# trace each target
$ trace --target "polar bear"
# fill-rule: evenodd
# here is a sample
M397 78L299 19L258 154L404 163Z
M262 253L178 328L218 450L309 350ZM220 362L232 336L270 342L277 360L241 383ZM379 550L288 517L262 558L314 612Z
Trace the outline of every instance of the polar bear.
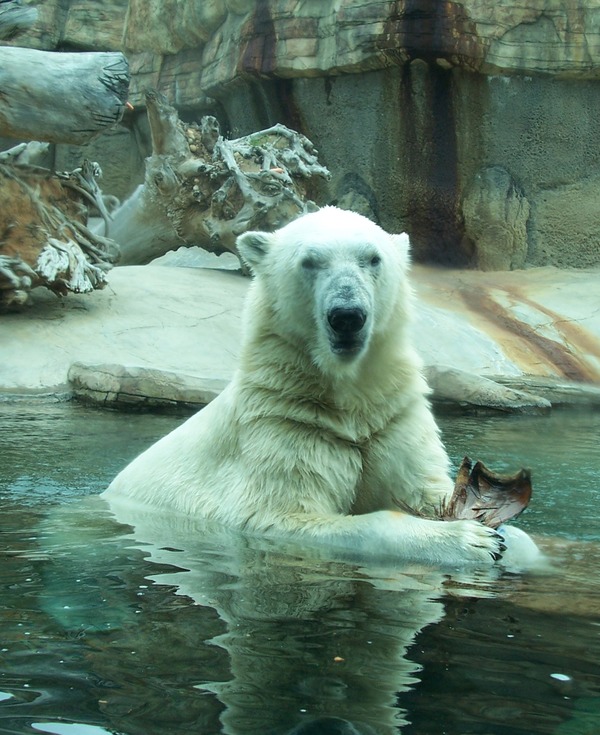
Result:
M117 476L103 495L113 503L139 502L163 511L212 519L250 534L278 536L360 557L415 560L436 564L492 563L505 550L501 535L473 520L441 521L435 516L453 489L447 456L427 399L428 389L408 334L412 294L407 279L409 243L408 235L390 235L369 220L353 212L327 207L296 219L274 233L250 231L238 237L237 250L254 275L247 301L240 365L231 383L215 400L139 456Z

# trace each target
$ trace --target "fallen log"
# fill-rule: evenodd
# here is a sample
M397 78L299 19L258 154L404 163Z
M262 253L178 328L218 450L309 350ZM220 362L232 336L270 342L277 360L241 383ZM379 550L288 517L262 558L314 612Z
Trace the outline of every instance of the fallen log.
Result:
M57 53L17 47L0 47L0 136L23 140L32 140L59 143L84 144L120 121L126 108L129 82L128 62L123 54L115 52L85 53Z
M146 161L145 183L112 215L111 236L121 247L121 264L143 264L183 245L197 245L218 255L228 251L236 254L235 241L238 235L249 229L272 230L317 207L311 199L317 191L316 179L329 177L329 171L318 163L317 152L307 138L280 124L238 139L228 140L222 137L217 119L210 116L203 117L199 124L181 122L174 108L158 93L151 91L145 94L152 141L152 155Z
M100 194L95 180L99 174L96 164L85 162L81 168L69 173L58 174L33 166L17 166L0 163L0 309L19 307L26 302L30 291L37 286L45 286L58 295L64 295L69 292L82 293L105 287L106 273L118 259L118 247L111 240L91 232L87 226L88 208Z
M103 287L106 282L106 272L118 258L118 248L114 242L89 230L87 225L89 205L96 208L108 223L108 214L96 180L101 173L97 164L86 162L73 172L56 174L35 165L44 154L50 142L82 144L119 122L127 105L129 77L127 59L120 53L55 53L15 47L0 47L0 135L25 141L0 154L0 309L22 305L33 288L42 284L61 296L71 291L80 293ZM0 39L10 40L37 21L37 9L24 7L16 0L0 0Z

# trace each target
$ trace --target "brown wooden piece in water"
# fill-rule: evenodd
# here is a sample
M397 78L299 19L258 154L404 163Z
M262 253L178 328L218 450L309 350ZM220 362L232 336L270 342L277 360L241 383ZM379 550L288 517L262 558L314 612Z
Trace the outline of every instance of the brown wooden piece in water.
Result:
M479 461L473 464L469 457L465 457L458 472L453 493L447 505L442 509L441 516L443 520L474 519L492 528L496 528L502 524L517 517L528 505L532 496L531 473L525 468L513 475L503 475L492 472Z

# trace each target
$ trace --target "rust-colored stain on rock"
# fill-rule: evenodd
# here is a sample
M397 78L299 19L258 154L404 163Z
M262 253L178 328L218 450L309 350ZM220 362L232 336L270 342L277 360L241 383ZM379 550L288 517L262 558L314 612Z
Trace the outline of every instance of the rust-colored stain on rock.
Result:
M517 338L517 343L527 347L543 361L551 366L560 375L571 380L586 382L597 382L600 377L598 371L571 350L568 345L573 344L579 352L586 351L600 358L600 346L582 327L572 321L567 321L560 316L515 292L512 295L519 301L548 316L552 320L554 329L564 337L564 343L553 340L542 334L534 327L522 321L492 298L489 292L484 288L472 284L460 288L460 294L466 306L473 312L495 326ZM506 293L511 294L508 290L504 289Z

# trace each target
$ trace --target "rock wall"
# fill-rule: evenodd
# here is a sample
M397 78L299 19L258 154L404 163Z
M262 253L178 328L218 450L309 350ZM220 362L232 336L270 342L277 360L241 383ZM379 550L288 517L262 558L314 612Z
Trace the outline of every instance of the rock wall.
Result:
M321 160L334 174L322 198L370 215L389 230L410 232L418 260L486 269L507 269L546 264L586 267L600 262L600 0L523 0L432 2L428 0L337 0L327 3L316 0L115 0L79 2L74 0L49 0L39 5L41 22L19 44L58 49L122 49L128 54L132 75L131 100L136 108L122 128L89 145L86 154L99 161L105 170L104 188L122 198L140 181L149 145L141 92L151 85L164 93L188 121L211 113L236 137L279 121L306 134L319 149ZM55 155L59 167L68 168L77 152L59 147Z

